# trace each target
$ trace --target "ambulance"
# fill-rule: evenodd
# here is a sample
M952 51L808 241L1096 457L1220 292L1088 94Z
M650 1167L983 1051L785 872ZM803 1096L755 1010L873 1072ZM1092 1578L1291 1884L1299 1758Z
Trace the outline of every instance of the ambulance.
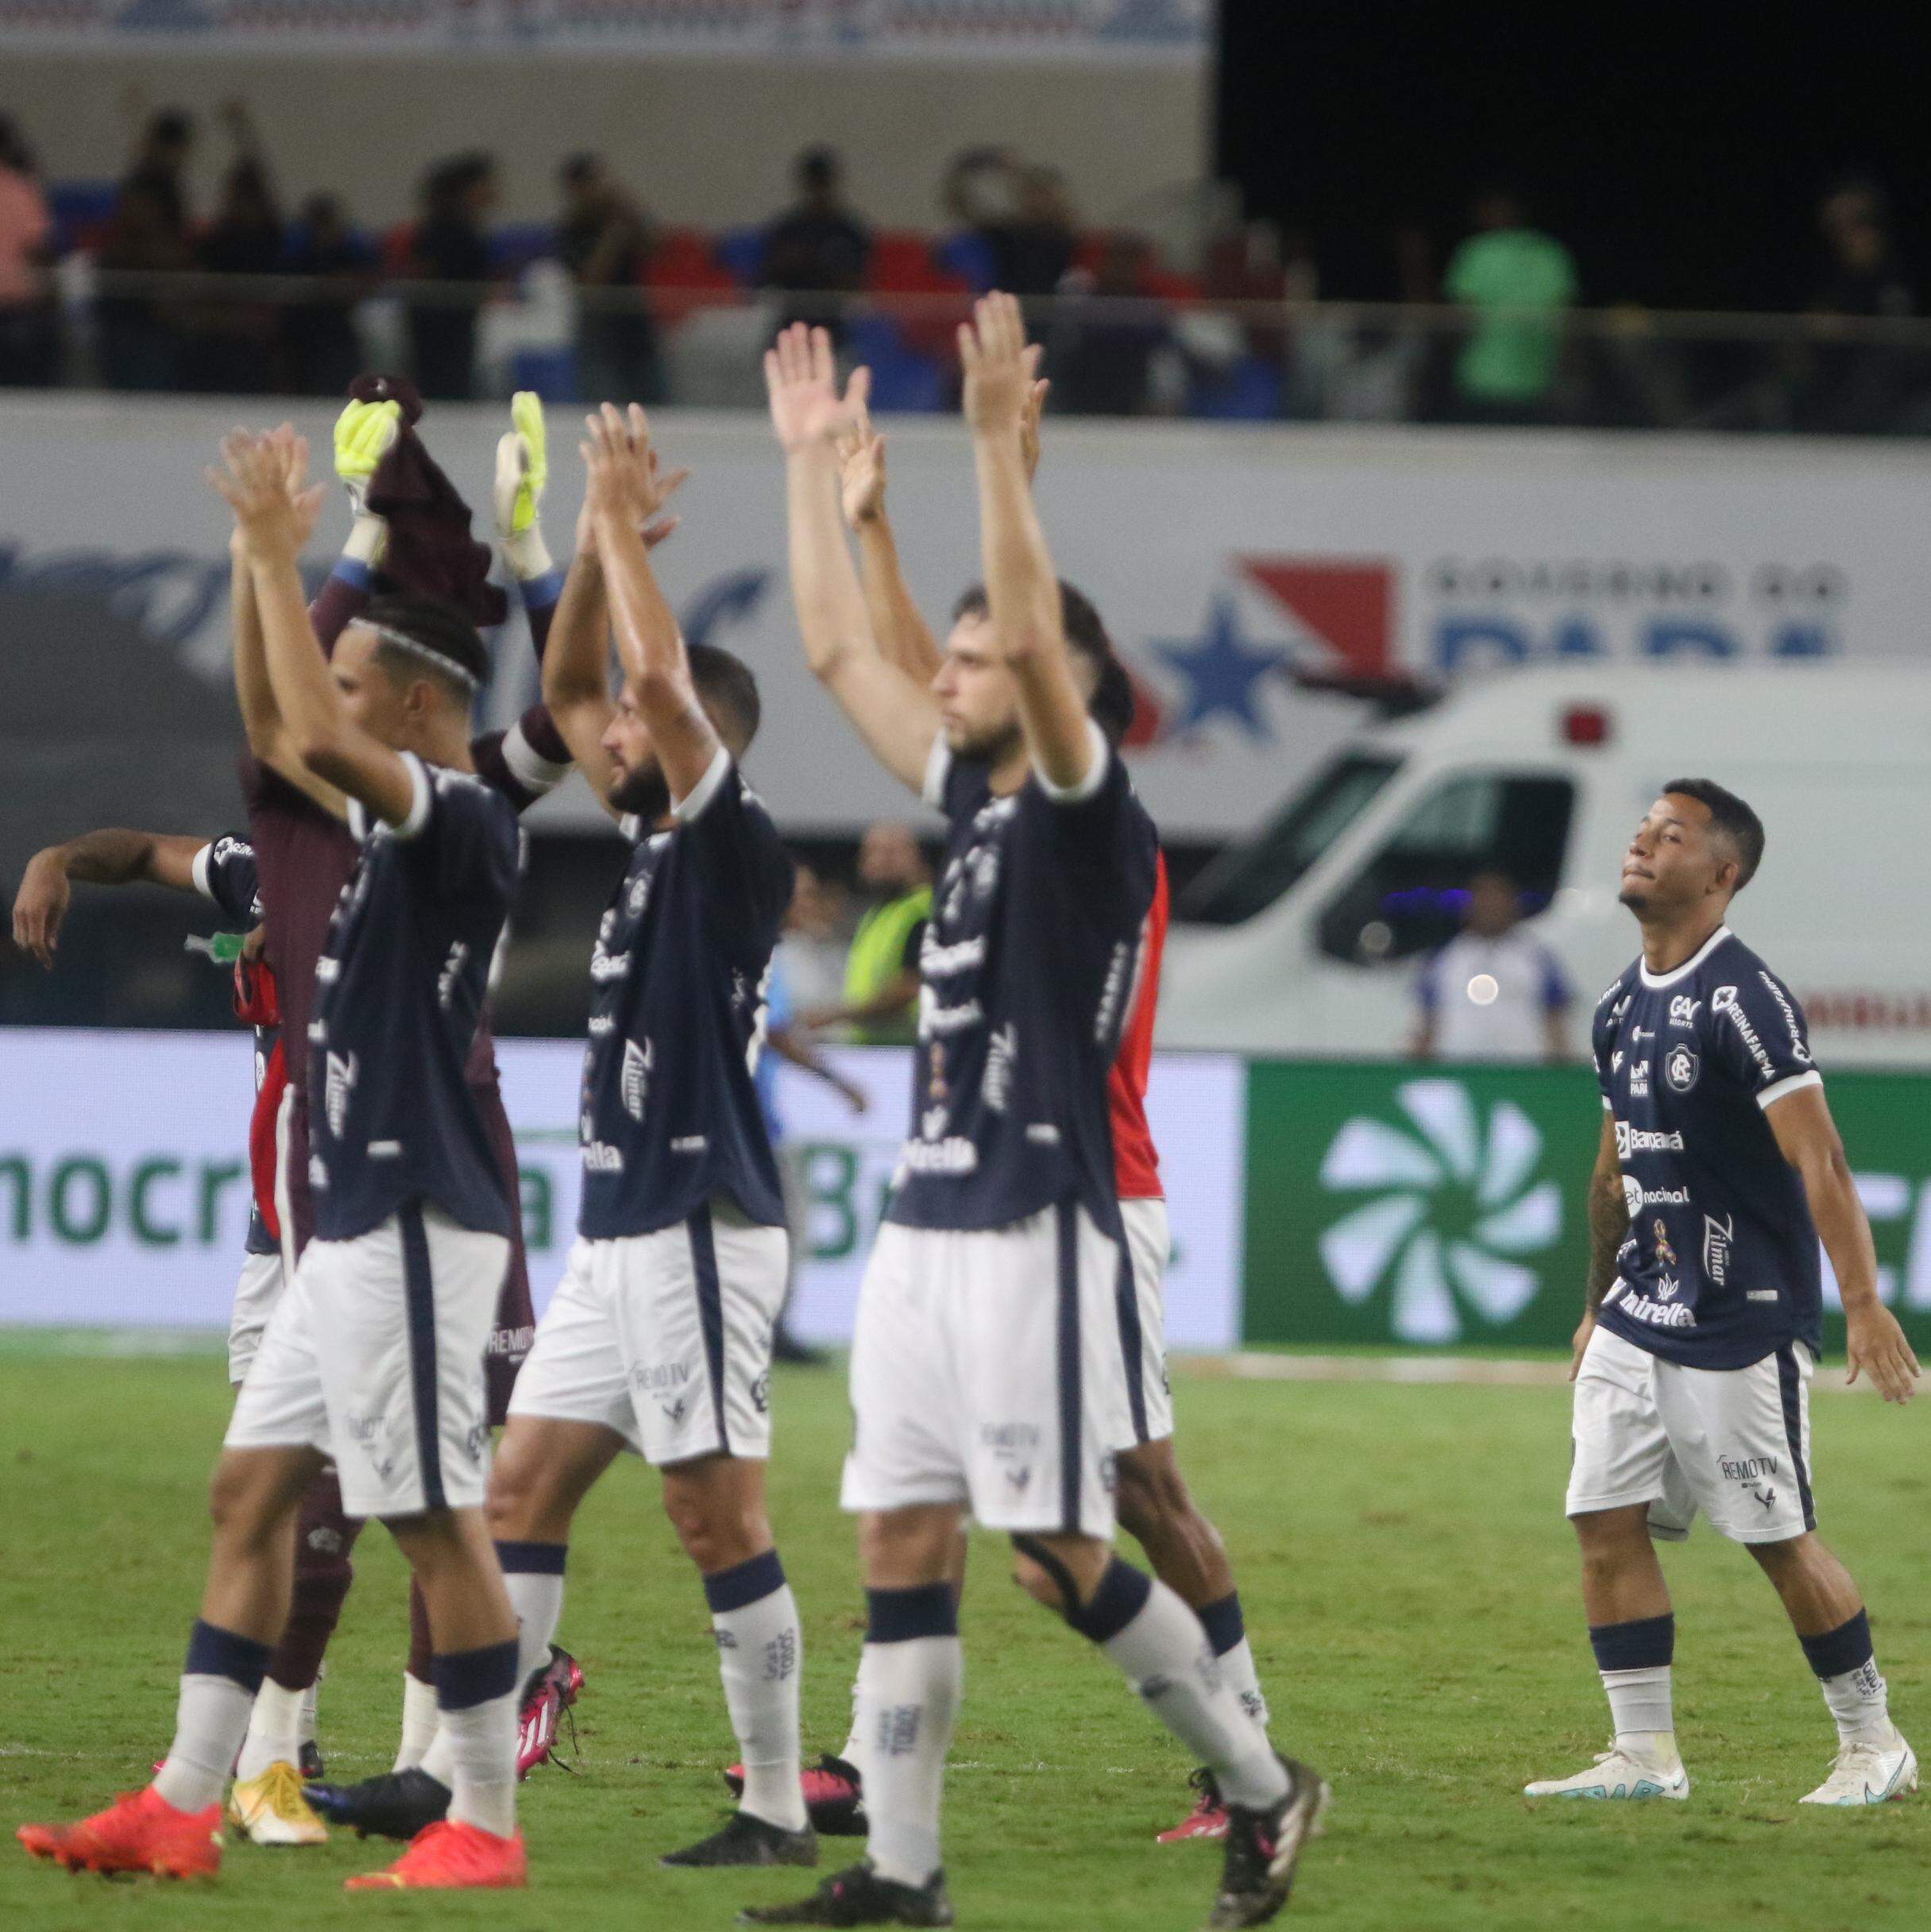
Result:
M1456 933L1471 877L1497 869L1516 881L1535 933L1558 955L1576 991L1575 1048L1584 1051L1589 1008L1639 947L1635 919L1617 902L1620 859L1631 834L1666 780L1706 776L1741 794L1762 816L1768 840L1761 872L1736 902L1730 924L1801 996L1821 1063L1931 1066L1931 672L1829 663L1741 668L1627 665L1522 670L1459 686L1441 702L1384 718L1345 744L1259 830L1222 856L1176 902L1161 992L1160 1045L1269 1054L1358 1057L1400 1054L1415 1024L1415 982L1423 961Z

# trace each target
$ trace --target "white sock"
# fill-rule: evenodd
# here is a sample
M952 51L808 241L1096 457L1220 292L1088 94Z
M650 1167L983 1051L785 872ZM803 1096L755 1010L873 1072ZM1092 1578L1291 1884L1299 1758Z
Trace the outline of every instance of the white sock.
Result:
M561 1622L565 1581L562 1574L504 1571L504 1583L512 1605L519 1618L519 1692L539 1667L548 1663L554 1636Z
M1257 1671L1249 1640L1244 1636L1232 1648L1220 1654L1218 1662L1245 1712L1264 1729L1269 1725L1272 1713L1258 1679Z
M1679 1761L1674 1733L1672 1705L1672 1667L1668 1665L1599 1672L1611 1709L1617 1748L1651 1762L1668 1764Z
M319 1736L318 1725L319 1700L321 1683L327 1673L325 1663L319 1669L316 1679L303 1694L298 1730L298 1744L303 1746L315 1743Z
M434 1730L417 1768L447 1788L454 1785L454 1742L443 1722L439 1706Z
M253 1701L253 1710L234 1772L237 1781L247 1782L259 1777L273 1764L282 1761L294 1765L299 1759L301 1714L307 1690L288 1690L269 1678L265 1678Z
M1873 1658L1855 1670L1818 1680L1822 1694L1836 1725L1841 1747L1860 1743L1889 1747L1894 1734L1887 1706L1887 1687Z
M745 1775L741 1810L786 1830L801 1831L809 1822L800 1780L799 1690L801 1665L801 1636L795 1600L774 1551L705 1580L718 1648L720 1674ZM748 1602L741 1599L752 1589L762 1591Z
M1116 1559L1077 1626L1094 1639L1130 1679L1148 1708L1212 1772L1225 1802L1260 1810L1279 1802L1289 1789L1288 1777L1261 1726L1245 1710L1196 1615L1172 1590ZM1122 1625L1116 1619L1145 1589L1144 1597Z
M839 1756L863 1774L863 1743L861 1710L863 1693L865 1660L869 1653L869 1647L862 1647L859 1666L855 1674L851 1692L851 1717L849 1733Z
M863 1771L870 1859L881 1876L912 1887L922 1887L940 1867L940 1820L944 1765L961 1698L964 1674L962 1644L955 1633L866 1644L859 1675L860 1745L857 1762Z
M516 1830L516 1773L519 1681L516 1675L517 1643L508 1640L499 1644L455 1654L438 1654L434 1662L441 1716L435 1746L446 1746L449 1759L448 1783L451 1793L448 1818L507 1838Z
M220 1798L248 1729L253 1695L244 1685L227 1676L189 1673L180 1679L176 1731L165 1761L154 1778L154 1786L165 1802L184 1811L198 1814Z
M437 1733L438 1711L437 1694L433 1683L425 1682L404 1671L403 1714L400 1742L392 1771L399 1772L420 1766Z

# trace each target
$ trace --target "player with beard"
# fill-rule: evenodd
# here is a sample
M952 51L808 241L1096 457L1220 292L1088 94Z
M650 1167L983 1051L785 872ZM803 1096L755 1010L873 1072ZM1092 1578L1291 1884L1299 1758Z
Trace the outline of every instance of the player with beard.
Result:
M459 1737L458 1783L448 1823L421 1836L389 1871L348 1881L352 1889L500 1888L523 1884L526 1857L515 1823L516 1626L481 1515L488 1447L482 1355L508 1258L509 1208L464 1070L517 875L519 838L512 807L473 775L467 713L489 660L473 627L431 605L378 600L325 663L303 606L296 562L322 495L303 488L306 446L286 432L227 439L213 484L234 508L255 601L236 615L237 684L255 755L360 835L360 854L318 959L312 1018L303 1031L319 1109L308 1175L317 1223L244 1383L210 1487L216 1536L201 1612L188 1647L175 1741L152 1786L72 1827L24 1827L28 1849L78 1869L212 1876L220 1864L219 1802L288 1604L295 1513L326 1455L334 1457L348 1513L384 1518L409 1561L429 1609L441 1720Z
M1794 995L1728 926L1730 905L1759 869L1766 837L1757 813L1721 785L1695 778L1667 783L1636 831L1624 856L1620 896L1641 928L1642 953L1605 994L1595 1014L1593 1049L1605 1114L1589 1196L1592 1255L1584 1316L1574 1341L1574 1452L1566 1507L1579 1538L1589 1637L1615 1725L1611 1748L1579 1774L1527 1785L1527 1796L1588 1799L1687 1799L1690 1785L1677 1748L1672 1706L1674 1609L1653 1539L1682 1540L1700 1509L1719 1533L1746 1546L1778 1593L1836 1726L1840 1748L1829 1776L1802 1803L1855 1807L1902 1796L1917 1787L1917 1760L1891 1720L1862 1597L1844 1567L1816 1535L1807 1387L1821 1350L1820 1236L1841 1291L1851 1380L1865 1374L1887 1401L1908 1401L1920 1367L1898 1321L1879 1301L1873 1241Z
M1143 929L1132 1004L1109 1080L1118 1187L1130 1265L1117 1298L1118 1335L1128 1380L1132 1433L1118 1445L1117 1509L1119 1522L1142 1545L1157 1577L1193 1607L1246 1708L1265 1728L1270 1721L1226 1548L1215 1526L1199 1508L1180 1470L1174 1445L1172 1403L1165 1360L1163 1279L1172 1247L1166 1200L1145 1105L1168 906L1164 855ZM880 655L928 687L941 670L943 655L907 584L886 504L886 448L866 409L870 373L854 371L851 411L839 437L841 508L857 543L865 600ZM840 1754L825 1754L805 1774L807 1799L819 1830L844 1834L863 1830L863 1781L855 1685L852 1730ZM1159 1838L1168 1844L1225 1837L1228 1817L1208 1771L1193 1773L1199 1799L1188 1816ZM1068 642L1106 661L1112 647L1091 602L1068 585L1061 587ZM1133 719L1133 694L1123 670L1090 705L1117 751ZM1047 381L1030 384L1019 427L1021 456L1029 483L1037 476ZM954 612L954 624L984 620L985 598L971 591ZM962 1589L967 1545L963 1535L957 1546L955 1580Z
M858 1693L869 1856L798 1904L746 1912L749 1923L944 1925L952 1922L940 1857L940 1791L963 1675L952 1567L964 1513L1012 1537L1020 1583L1110 1656L1157 1717L1213 1771L1230 1814L1215 1926L1256 1925L1279 1911L1328 1795L1317 1773L1279 1757L1220 1668L1200 1621L1175 1592L1114 1556L1111 1458L1132 1428L1116 1302L1126 1256L1107 1089L1157 876L1157 835L1089 707L1118 663L1075 643L1025 474L1020 427L1037 367L1014 299L991 296L960 336L980 499L985 610L956 626L929 690L880 655L840 520L838 442L857 400L836 395L828 338L790 330L766 359L773 419L786 461L794 591L808 661L883 766L945 813L951 833L924 950L912 1127L860 1295L851 1370L856 1443L845 1465L843 1503L859 1515L869 1617Z

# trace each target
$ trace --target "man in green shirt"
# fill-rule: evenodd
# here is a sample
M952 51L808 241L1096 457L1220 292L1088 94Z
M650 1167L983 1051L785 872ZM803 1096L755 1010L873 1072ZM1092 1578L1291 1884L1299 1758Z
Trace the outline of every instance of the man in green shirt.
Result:
M913 832L906 826L885 821L867 829L859 855L859 883L874 901L860 921L848 953L843 999L837 1006L818 1009L805 1017L810 1026L845 1026L854 1042L867 1045L910 1044L916 1038L919 952L932 902L932 871Z
M1573 303L1578 291L1573 257L1561 242L1527 225L1520 203L1512 194L1491 191L1477 200L1473 214L1477 232L1461 244L1450 261L1443 288L1447 299L1477 312L1453 370L1458 414L1470 419L1523 423L1542 419L1558 373L1562 343L1561 312Z

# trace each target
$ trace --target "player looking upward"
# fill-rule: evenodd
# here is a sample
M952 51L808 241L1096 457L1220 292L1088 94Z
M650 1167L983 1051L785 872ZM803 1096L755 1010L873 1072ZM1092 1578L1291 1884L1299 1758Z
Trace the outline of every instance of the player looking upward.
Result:
M1888 1401L1910 1400L1919 1366L1898 1323L1878 1300L1872 1241L1794 996L1725 923L1732 901L1757 872L1766 844L1762 823L1745 802L1710 780L1684 779L1666 786L1629 842L1620 894L1640 926L1643 952L1598 1003L1592 1042L1605 1113L1591 1193L1592 1259L1583 1320L1575 1335L1574 1458L1566 1505L1581 1544L1589 1634L1615 1723L1612 1747L1581 1773L1527 1786L1529 1796L1687 1799L1671 1708L1674 1611L1653 1539L1684 1537L1699 1509L1721 1533L1746 1545L1778 1592L1837 1727L1840 1748L1830 1775L1803 1803L1855 1806L1902 1795L1918 1782L1915 1756L1891 1721L1863 1605L1852 1578L1815 1533L1807 1386L1821 1350L1819 1235L1842 1293L1852 1380L1863 1374Z
M332 1453L350 1515L385 1520L422 1587L434 1640L441 1721L459 1738L457 1785L449 1822L420 1836L389 1871L349 1880L351 1888L500 1887L522 1884L526 1859L515 1822L517 1627L481 1518L488 1439L482 1359L508 1254L509 1208L465 1070L517 874L518 835L510 803L475 779L469 753L469 706L489 662L474 628L434 606L378 601L326 662L304 608L296 562L322 496L304 487L305 446L280 433L228 438L214 485L234 509L256 602L236 623L237 682L250 747L264 763L348 821L361 848L318 962L312 1021L303 1030L318 1103L307 1173L317 1223L244 1384L210 1487L216 1531L207 1590L188 1648L176 1739L152 1786L71 1828L25 1828L29 1849L78 1868L199 1876L219 1869L218 1801L288 1604L292 1535L303 1493Z
M837 396L825 332L788 330L766 359L774 424L786 454L794 589L807 659L882 765L945 812L951 831L925 948L911 1132L861 1293L851 1370L856 1431L842 1500L859 1514L869 1617L858 1693L870 1855L799 1904L746 1913L752 1923L951 1923L940 1857L940 1786L963 1678L952 1570L964 1513L1014 1537L1018 1580L1112 1658L1158 1717L1214 1771L1230 1816L1215 1925L1257 1924L1279 1909L1327 1793L1316 1774L1278 1758L1218 1667L1198 1617L1175 1593L1113 1555L1112 1454L1132 1433L1116 1303L1125 1250L1107 1091L1157 875L1157 836L1088 705L1123 674L1097 639L1076 645L1028 486L1019 430L1037 369L1014 300L985 299L960 338L981 504L986 611L956 625L929 690L880 654L840 520L838 439L856 398Z

